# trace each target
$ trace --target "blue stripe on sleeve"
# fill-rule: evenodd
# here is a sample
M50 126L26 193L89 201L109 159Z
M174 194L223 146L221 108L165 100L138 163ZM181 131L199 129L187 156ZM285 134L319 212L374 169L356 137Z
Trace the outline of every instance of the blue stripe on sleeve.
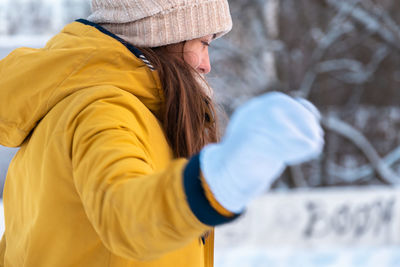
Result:
M217 212L211 205L206 196L203 188L201 183L200 172L200 167L199 154L191 158L186 167L184 171L184 187L187 198L187 200L192 211L199 220L203 223L207 225L214 226L230 222L240 216L240 214L230 217L226 217Z

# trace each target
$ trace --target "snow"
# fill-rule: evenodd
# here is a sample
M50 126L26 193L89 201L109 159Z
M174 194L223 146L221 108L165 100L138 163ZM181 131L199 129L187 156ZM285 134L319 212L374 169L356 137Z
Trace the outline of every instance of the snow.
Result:
M1 36L0 34L0 49L10 52L14 49L18 47L25 46L36 48L42 47L52 36L53 35L33 35L31 36L27 35L5 36Z
M391 187L347 188L312 189L287 192L272 192L254 201L243 216L234 222L216 229L215 256L215 267L256 267L260 266L277 267L369 267L389 267L400 266L400 189Z
M2 196L2 191L4 183L6 176L7 170L11 160L16 152L18 150L15 148L9 148L1 146L0 147L0 199Z
M215 267L223 267L227 266L232 267L298 267L385 267L396 267L400 266L400 249L395 247L381 247L359 248L341 248L319 249L308 250L300 248L294 249L268 249L257 247L243 247L234 249L220 250L216 249L215 254Z
M2 199L0 202L0 235L2 236L4 232L5 227L4 218L3 203Z
M0 60L5 57L11 52L15 49L19 47L24 47L39 48L43 47L46 43L52 36L48 35L38 36L28 36L24 35L10 36L4 36L0 35Z

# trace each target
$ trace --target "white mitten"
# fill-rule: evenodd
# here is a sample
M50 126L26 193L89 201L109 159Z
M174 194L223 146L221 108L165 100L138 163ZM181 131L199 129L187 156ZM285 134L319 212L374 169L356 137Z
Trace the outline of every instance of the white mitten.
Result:
M228 210L235 213L240 213L252 199L270 187L276 178L280 176L287 165L298 164L318 156L321 152L324 144L323 133L319 123L318 110L309 102L305 100L294 99L282 93L274 92L262 95L246 103L233 114L225 135L220 143L206 146L200 153L200 167L204 177L217 201Z

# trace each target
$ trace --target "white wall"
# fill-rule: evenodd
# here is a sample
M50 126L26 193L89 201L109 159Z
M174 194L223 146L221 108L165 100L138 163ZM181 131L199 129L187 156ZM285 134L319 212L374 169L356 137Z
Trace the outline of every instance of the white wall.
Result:
M368 187L364 188L346 188L318 189L289 192L277 192L268 194L254 201L242 217L232 224L216 228L216 267L228 266L233 267L257 266L280 267L379 267L389 267L400 266L400 189L385 187Z

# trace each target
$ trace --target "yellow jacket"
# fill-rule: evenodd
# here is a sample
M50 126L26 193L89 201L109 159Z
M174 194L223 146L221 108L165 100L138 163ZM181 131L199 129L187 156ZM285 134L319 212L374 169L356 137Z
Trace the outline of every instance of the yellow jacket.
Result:
M189 162L185 159L174 159L159 120L163 102L163 95L156 71L152 71L140 58L140 52L99 26L84 20L80 20L67 26L42 49L19 48L0 62L0 144L20 148L10 166L4 191L5 231L0 247L0 266L60 267L64 266L151 267L197 267L212 266L213 244L212 236L205 239L205 245L200 237L217 225L234 219L222 215L209 200L201 184L198 157L193 157Z

